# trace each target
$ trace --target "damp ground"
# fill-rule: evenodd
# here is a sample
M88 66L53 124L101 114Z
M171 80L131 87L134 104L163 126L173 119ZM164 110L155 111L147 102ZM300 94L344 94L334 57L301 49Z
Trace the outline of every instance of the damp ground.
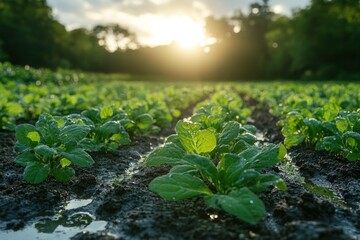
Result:
M360 239L360 163L349 162L341 157L322 152L317 152L309 147L297 147L289 150L284 163L267 170L281 176L287 184L287 191L283 192L276 189L269 189L260 195L266 206L266 216L258 225L249 225L230 215L207 207L200 198L180 201L166 201L148 190L148 184L154 178L167 172L167 167L156 168L143 166L144 159L150 151L164 142L165 137L173 133L173 126L156 136L135 137L130 145L124 146L113 152L92 154L96 164L90 169L77 169L77 175L67 184L58 183L51 179L39 185L30 185L23 181L22 176L23 168L16 165L13 160L16 155L13 149L15 138L13 133L4 131L0 132L0 239L8 240L25 239L296 239ZM266 108L254 108L250 121L258 128L262 144L282 142L280 128L276 125L277 119L271 116Z

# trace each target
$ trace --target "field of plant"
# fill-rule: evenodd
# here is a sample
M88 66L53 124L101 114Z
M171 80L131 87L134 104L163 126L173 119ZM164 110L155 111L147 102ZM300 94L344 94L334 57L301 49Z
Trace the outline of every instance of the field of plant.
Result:
M360 84L355 82L308 83L303 82L217 83L195 82L142 82L125 75L101 75L16 67L6 63L0 63L0 239L242 239L360 239Z

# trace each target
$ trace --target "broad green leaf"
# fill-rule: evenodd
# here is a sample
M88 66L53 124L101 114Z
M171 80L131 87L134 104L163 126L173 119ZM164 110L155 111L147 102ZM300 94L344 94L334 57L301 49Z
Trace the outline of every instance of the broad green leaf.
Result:
M18 142L25 145L34 147L35 146L36 146L39 141L32 141L31 137L32 138L36 140L37 140L37 137L32 134L29 135L29 133L33 133L36 132L37 134L36 128L35 126L28 124L21 124L16 127L15 132L16 138Z
M99 131L100 129L100 134L103 138L107 138L114 134L119 132L120 130L120 122L110 121L100 126Z
M32 163L28 163L24 171L23 176L26 181L33 184L37 184L43 182L48 176L50 172L50 166L47 164L45 164L37 162L30 162Z
M254 125L247 124L241 127L243 128L247 131L255 135L256 134L258 130L257 129Z
M194 176L187 174L174 174L170 173L163 176L158 177L151 181L149 186L150 190L159 194L163 198L167 200L178 200L195 197L207 195L211 195L212 193L210 190L202 180Z
M344 132L347 130L348 126L347 120L344 118L337 118L336 122L336 126L339 131Z
M102 119L106 119L112 116L113 115L113 111L112 107L103 107L102 109L101 107L100 114L100 118Z
M34 154L35 153L29 152L25 152L16 157L15 162L20 165L25 167L28 163L34 162L38 162L38 160Z
M196 168L205 178L215 184L217 184L218 178L217 173L217 169L213 162L209 159L206 157L198 155L188 155L184 157L184 161Z
M194 140L194 136L196 133L196 132L200 131L200 124L182 121L178 121L175 128L181 142L185 150L190 153L196 153L194 147L193 148Z
M141 130L145 130L151 128L152 125L154 121L152 117L148 114L143 114L139 115L136 119L136 126Z
M239 156L245 159L246 159L246 161L251 163L251 168L254 168L255 170L259 170L266 167L270 167L273 166L283 159L278 158L283 154L283 148L279 145L270 144L262 147L259 147L253 146L239 154Z
M240 131L240 127L241 127L240 123L232 121L231 121L227 123L226 123L222 132L220 135L218 144L220 145L224 145L228 144L234 140L239 135Z
M31 140L33 142L40 142L40 136L38 132L36 131L31 132L27 133L27 138Z
M240 219L248 223L253 224L257 224L263 217L265 213L265 207L263 202L251 191L247 188L241 188L241 189L233 191L226 195L217 194L205 197L205 201L207 205L214 208L223 210L231 214L236 216Z
M62 168L64 168L71 165L72 162L69 160L65 158L61 158L63 159L60 159L60 164Z
M275 185L279 182L279 177L271 174L262 174L252 169L249 169L244 171L240 177L236 182L236 186L240 188L245 187L247 187L252 191L256 193L264 191L270 186Z
M125 145L130 143L131 141L129 136L125 129L122 126L119 130L119 133L117 133L110 137L111 142L112 141L114 141L118 144Z
M79 142L77 147L78 147L87 151L100 151L102 149L103 145L104 144L99 144L99 143L92 139L84 138Z
M356 151L358 152L344 152L342 155L347 159L350 161L356 161L360 160L360 151Z
M34 148L35 153L36 153L42 156L47 157L53 156L53 155L57 153L58 152L54 149L48 146L44 145L39 145Z
M145 163L148 166L159 166L163 164L167 164L172 165L180 164L184 162L183 159L185 157L186 153L183 149L180 148L176 145L172 143L168 143L163 146L156 149L149 155Z
M71 161L72 163L81 167L87 167L91 166L94 162L94 161L90 155L83 150L78 148L74 148L76 149L73 149L68 152L63 152L59 153L64 157Z
M342 147L342 144L341 139L335 136L327 136L322 139L322 141L319 141L316 145L316 150L321 151L325 150L328 151L337 152L341 151Z
M201 153L207 153L212 151L216 146L216 137L214 132L209 129L200 130L200 125L196 123L187 122L183 121L179 121L176 126L176 131L184 148L185 148L187 152L192 153L200 154Z
M185 150L178 135L176 134L172 134L174 135L170 135L169 138L168 136L165 142L166 143L172 143L174 144L185 151Z
M177 165L173 167L172 167L169 172L169 173L176 174L188 174L193 175L197 173L198 171L194 166L188 165Z
M285 138L284 143L287 148L291 148L290 147L298 145L304 141L306 136L304 134L300 133L298 134L293 134L285 136Z
M62 143L68 148L73 147L75 147L79 141L86 137L90 130L91 129L87 126L75 125L69 125L62 128L60 133L59 138L60 138Z
M39 117L38 121L36 123L36 127L37 129L40 133L42 137L42 143L43 143L49 146L52 146L60 141L59 137L60 131L58 127L58 122L51 115L47 114L41 114Z
M75 170L73 168L67 167L65 168L57 168L53 169L52 174L55 178L57 180L61 182L68 182L75 174Z
M237 140L242 140L249 144L249 145L253 145L257 140L256 136L252 135L254 134L247 133L243 133L245 134L240 134L242 135L238 136Z
M216 137L214 132L208 129L204 130L201 130L196 133L193 140L194 140L194 145L193 145L196 152L196 153L200 154L201 153L206 153L210 152L215 149L216 145Z
M349 131L345 133L343 137L344 138L347 145L348 147L349 145L350 149L354 149L355 150L359 145L360 147L360 133L352 132L353 131Z

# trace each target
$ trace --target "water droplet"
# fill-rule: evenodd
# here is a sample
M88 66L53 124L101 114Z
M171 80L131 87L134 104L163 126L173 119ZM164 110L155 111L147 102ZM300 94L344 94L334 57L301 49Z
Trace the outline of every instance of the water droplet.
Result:
M250 200L250 204L254 204L254 201L252 200Z

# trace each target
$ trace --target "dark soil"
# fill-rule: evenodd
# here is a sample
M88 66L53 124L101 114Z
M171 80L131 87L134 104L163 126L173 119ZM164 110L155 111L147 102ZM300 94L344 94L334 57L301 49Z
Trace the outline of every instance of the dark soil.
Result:
M352 163L342 158L325 153L313 151L313 148L299 147L288 151L289 164L298 168L298 176L294 177L281 167L275 167L268 170L282 176L287 184L287 192L282 192L276 189L270 189L260 195L266 205L267 213L263 221L253 226L242 222L233 216L207 207L201 199L178 201L166 201L148 190L148 184L154 178L167 172L168 168L143 167L141 163L147 153L163 142L165 137L173 132L173 127L161 132L160 136L134 138L131 145L122 147L115 152L107 153L97 153L92 155L97 163L90 169L77 169L77 176L68 184L61 184L50 179L44 183L35 186L25 183L21 177L23 168L16 165L13 160L16 154L13 150L14 134L9 132L0 132L0 235L7 230L20 230L46 216L52 216L63 209L67 201L74 199L92 199L91 204L65 213L70 215L77 211L89 212L99 221L107 221L105 229L95 232L79 230L71 239L296 239L360 239L359 188L360 162ZM252 117L252 121L264 136L263 145L269 142L278 143L282 141L280 130L276 125L277 120L270 115L267 109L255 108ZM341 203L308 188L304 184L322 186L335 194L341 199ZM49 234L47 239L58 239L53 235ZM300 175L304 182L297 180Z

